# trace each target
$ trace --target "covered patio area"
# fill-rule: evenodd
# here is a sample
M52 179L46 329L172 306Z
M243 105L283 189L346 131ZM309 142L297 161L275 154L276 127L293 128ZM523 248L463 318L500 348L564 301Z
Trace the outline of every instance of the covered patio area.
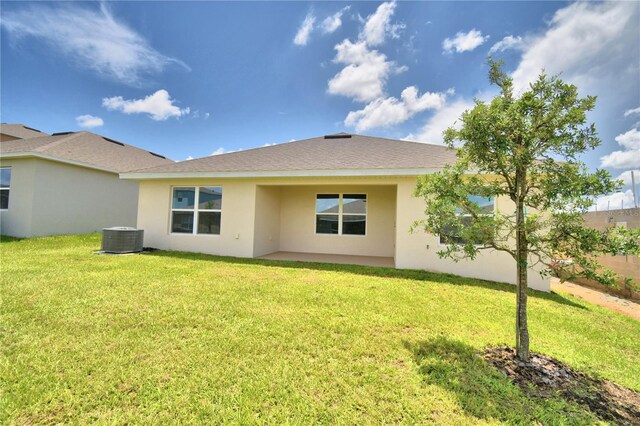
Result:
M297 182L287 185L256 185L254 247L253 257L271 259L395 267L396 184L372 184L369 179L359 183L307 185Z

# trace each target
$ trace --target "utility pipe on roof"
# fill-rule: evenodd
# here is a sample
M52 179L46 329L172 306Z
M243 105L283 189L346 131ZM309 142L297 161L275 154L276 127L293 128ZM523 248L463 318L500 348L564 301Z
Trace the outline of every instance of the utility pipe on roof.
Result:
M637 194L636 189L635 175L635 171L633 169L631 172L632 190L634 206L636 208L638 208Z

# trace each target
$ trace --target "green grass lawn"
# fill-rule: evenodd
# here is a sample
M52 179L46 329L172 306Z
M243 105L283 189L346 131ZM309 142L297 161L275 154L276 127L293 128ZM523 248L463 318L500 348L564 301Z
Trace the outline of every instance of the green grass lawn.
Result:
M513 343L515 298L512 286L431 273L362 267L236 259L163 251L146 254L120 256L91 254L101 246L99 234L2 241L1 250L0 348L1 352L0 423L185 423L204 422L309 424L314 423L431 423L458 424L497 423L589 424L597 420L590 412L559 398L534 399L485 364L478 352L489 345ZM547 354L589 373L640 391L640 322L566 296L531 292L529 309L532 350Z

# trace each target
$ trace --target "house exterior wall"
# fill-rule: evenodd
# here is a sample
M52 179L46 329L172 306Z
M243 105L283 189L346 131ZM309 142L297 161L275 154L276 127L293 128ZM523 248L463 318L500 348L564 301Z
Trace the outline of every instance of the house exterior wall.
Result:
M584 214L585 226L602 231L610 227L619 226L629 229L640 229L640 208L629 208L625 209L607 211L591 212ZM604 255L597 259L602 265L614 271L624 277L629 277L633 278L636 284L640 284L640 257L636 256L620 256Z
M424 200L414 197L415 178L402 179L398 184L397 209L398 232L396 236L396 268L424 269L463 276L514 284L516 279L516 265L514 259L507 253L489 250L480 254L474 261L468 260L462 260L456 263L448 259L441 259L437 254L440 248L439 236L424 233L417 230L412 233L402 231L408 229L414 221L424 217ZM529 287L539 290L550 291L550 281L548 277L542 278L536 270L529 268L528 281ZM513 211L514 207L509 201L503 198L496 200L497 208L503 211Z
M26 159L14 159L0 160L0 166L5 167L11 167L11 176L9 200L9 205L7 210L0 210L0 233L4 235L8 235L16 237L25 237L33 235L31 230L32 224L32 217L37 160L24 158Z
M280 251L281 219L281 195L282 189L278 186L270 186L258 185L256 188L255 213L254 232L254 246L253 257L259 257L271 253Z
M395 237L395 186L388 186L356 185L352 184L343 185L288 186L282 188L280 251L315 253L325 253L349 255L393 257L395 253L394 243ZM316 234L315 229L316 205L316 195L321 193L327 194L338 193L365 193L367 197L367 213L366 236L352 235L336 235Z
M636 290L634 287L640 285L640 257L631 255L626 256L622 255L615 256L611 255L601 255L596 260L604 267L612 270L621 277L618 281L618 288L612 287L607 287L593 280L581 277L572 279L572 281L591 287L603 290L629 298L640 300L640 290ZM640 208L629 208L627 209L619 209L607 211L589 212L584 214L585 226L602 231L613 226L619 226L631 229L640 229ZM626 278L631 278L634 282L629 285L625 282Z
M2 160L2 166L12 166L12 171L9 209L0 213L2 217L2 233L13 236L24 237L95 232L109 226L136 226L138 190L137 182L120 180L117 174L47 160L32 158Z
M506 253L487 251L480 254L476 260L455 262L438 257L439 237L418 231L409 233L411 225L424 216L424 200L413 197L416 181L415 177L355 177L349 178L201 179L147 180L140 183L138 226L145 230L145 245L159 248L243 257L256 257L275 251L346 254L394 257L397 269L422 269L514 284L516 277L515 261ZM223 186L221 234L217 236L177 235L169 233L171 186ZM315 235L315 193L368 193L367 237L325 235ZM542 279L535 269L529 271L529 287L549 292L549 278ZM499 199L497 205L500 210L514 209L509 200Z
M187 251L227 256L246 257L253 257L254 249L254 239L256 187L255 182L243 180L225 180L198 179L194 180L179 180L141 181L140 186L138 221L138 228L144 229L144 246L170 250ZM222 186L222 201L220 235L174 234L170 232L171 206L171 194L173 186Z

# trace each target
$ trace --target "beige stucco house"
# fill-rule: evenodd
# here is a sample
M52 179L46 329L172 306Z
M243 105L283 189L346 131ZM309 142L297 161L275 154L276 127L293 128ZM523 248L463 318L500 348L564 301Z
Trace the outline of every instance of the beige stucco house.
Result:
M440 236L408 231L413 222L423 217L424 201L413 196L417 176L434 172L455 161L455 152L443 146L348 134L338 134L169 164L121 174L125 181L140 182L137 226L145 230L145 245L165 249L241 257L377 264L401 268L422 269L490 280L515 283L516 264L511 257L501 252L486 252L476 260L455 262L437 257L441 242ZM532 288L549 291L549 280L532 271L529 282ZM489 208L512 209L507 199L496 199Z
M0 131L2 138L0 145L0 233L11 236L24 237L93 232L109 226L135 226L137 217L138 183L119 179L119 173L141 168L157 166L174 162L159 155L88 132L66 132L49 135L19 124L1 124Z

